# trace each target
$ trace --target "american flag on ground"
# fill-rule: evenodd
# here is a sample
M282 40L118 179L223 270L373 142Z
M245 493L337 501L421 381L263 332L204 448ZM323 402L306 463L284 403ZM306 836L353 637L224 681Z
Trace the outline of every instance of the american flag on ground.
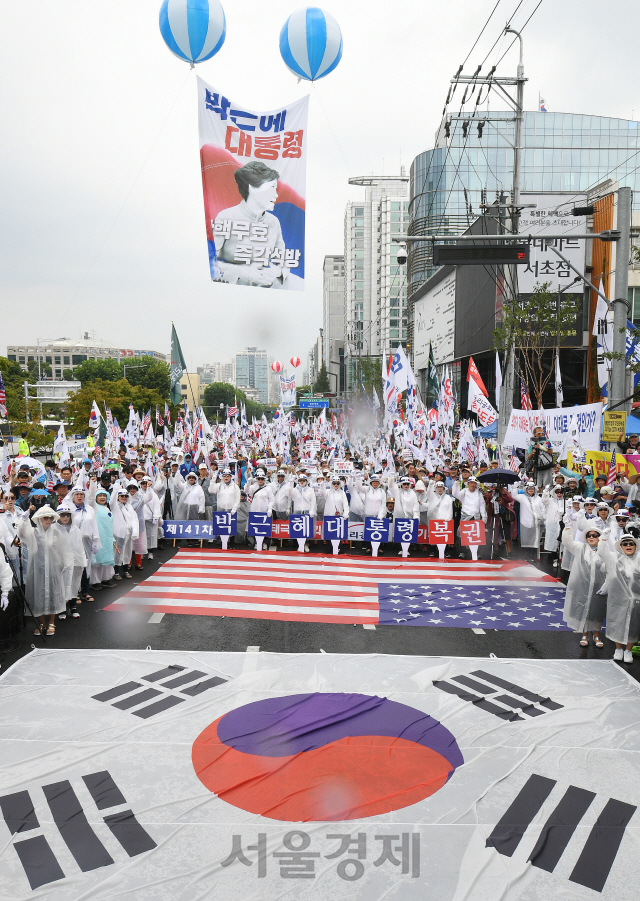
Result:
M107 608L111 612L135 607L151 612L319 622L499 629L511 631L570 631L562 621L565 586L531 565L504 562L415 559L311 556L293 553L243 552L182 549L161 568Z

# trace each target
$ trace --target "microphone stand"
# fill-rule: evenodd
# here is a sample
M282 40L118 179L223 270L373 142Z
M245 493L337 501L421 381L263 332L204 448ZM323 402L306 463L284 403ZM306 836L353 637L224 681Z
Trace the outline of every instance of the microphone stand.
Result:
M25 606L34 621L36 627L45 645L46 645L46 627L44 623L39 623L30 606L25 594L22 581L22 560L21 549L19 549L20 569L20 579L18 579L15 569L8 555L4 544L0 541L0 548L4 556L12 571L12 577L14 584L14 589L18 597L22 601L23 607L22 606L23 626L26 618L24 612Z

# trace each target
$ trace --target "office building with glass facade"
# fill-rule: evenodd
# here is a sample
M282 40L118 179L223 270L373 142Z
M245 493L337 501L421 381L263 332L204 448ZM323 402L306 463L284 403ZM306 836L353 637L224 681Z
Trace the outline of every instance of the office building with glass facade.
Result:
M392 235L406 232L408 225L408 178L402 169L400 176L368 176L349 179L349 184L366 187L364 201L348 203L345 211L344 236L345 315L344 348L347 389L359 383L358 359L364 357L377 357L407 338L407 321L406 266L399 267L396 258L398 245L391 240Z
M480 130L477 119L470 119L466 129L461 120L443 121L437 133L434 148L414 158L410 175L410 233L415 235L444 234L461 234L480 215L482 202L490 202L502 194L509 196L512 186L514 125L512 112L499 111L488 114L494 121L486 121ZM637 191L640 186L640 126L639 122L589 115L547 112L524 112L521 190L529 192L565 192L569 204L570 192L590 192L607 179ZM408 270L409 296L434 272L431 243L420 243L409 249Z

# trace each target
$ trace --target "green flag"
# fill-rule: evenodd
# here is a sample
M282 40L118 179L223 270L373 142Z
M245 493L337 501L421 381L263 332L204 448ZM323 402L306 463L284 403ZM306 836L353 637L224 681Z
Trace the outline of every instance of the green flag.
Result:
M439 380L434 358L432 344L430 343L429 361L428 368L428 374L427 395L434 403L437 399L439 394Z
M179 340L174 326L172 323L171 348L170 379L170 399L173 404L180 404L182 400L182 396L180 383L183 374L187 368L181 349Z
M107 434L107 427L105 421L101 416L99 424L99 435L97 443L98 447L104 447Z

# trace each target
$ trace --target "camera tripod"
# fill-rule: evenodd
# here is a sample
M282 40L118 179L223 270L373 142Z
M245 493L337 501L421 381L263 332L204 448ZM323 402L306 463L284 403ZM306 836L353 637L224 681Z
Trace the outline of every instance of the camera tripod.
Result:
M19 579L13 564L8 555L4 544L0 541L0 548L12 572L12 578L14 585L14 590L18 598L22 603L22 619L24 628L26 618L25 611L25 607L33 619L36 627L45 645L46 643L46 625L39 622L32 610L26 597L22 576L22 557L21 548L19 548L20 570L20 577Z

